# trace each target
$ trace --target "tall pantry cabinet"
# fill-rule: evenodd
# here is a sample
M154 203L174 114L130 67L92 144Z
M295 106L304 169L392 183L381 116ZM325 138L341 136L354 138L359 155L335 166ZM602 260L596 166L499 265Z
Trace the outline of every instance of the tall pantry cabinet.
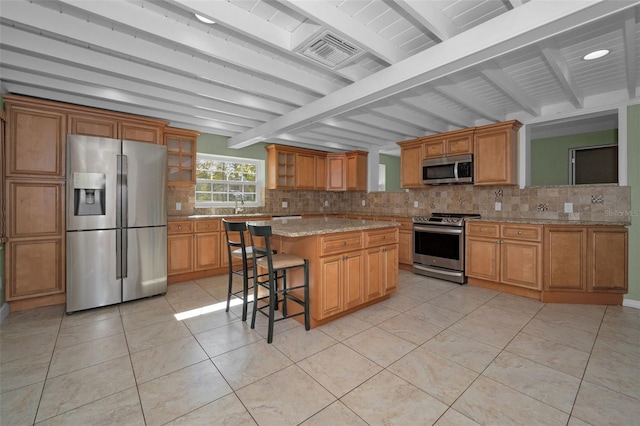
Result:
M7 124L4 157L4 214L7 242L5 248L5 295L12 311L65 303L65 191L66 139L68 134L78 134L161 143L165 121L133 116L54 102L7 94L3 96Z

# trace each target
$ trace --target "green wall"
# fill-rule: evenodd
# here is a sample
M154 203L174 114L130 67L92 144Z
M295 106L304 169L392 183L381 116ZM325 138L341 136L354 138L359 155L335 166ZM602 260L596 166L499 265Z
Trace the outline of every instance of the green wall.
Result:
M265 160L267 159L267 151L263 148L269 144L263 143L255 144L245 148L235 149L228 148L227 143L229 138L225 136L215 135L204 133L197 138L197 152L204 153L227 156Z
M640 105L636 105L627 107L627 134L628 154L627 158L628 168L628 184L631 188L631 217L632 225L628 227L629 231L629 290L625 298L640 301L640 262L637 261L640 259Z
M393 156L381 154L379 156L379 163L385 165L386 191L401 191L400 180L400 157Z
M531 141L531 186L559 185L565 185L569 184L568 178L569 172L568 167L569 149L577 147L598 145L617 144L618 138L618 130L608 130L575 135L537 139Z

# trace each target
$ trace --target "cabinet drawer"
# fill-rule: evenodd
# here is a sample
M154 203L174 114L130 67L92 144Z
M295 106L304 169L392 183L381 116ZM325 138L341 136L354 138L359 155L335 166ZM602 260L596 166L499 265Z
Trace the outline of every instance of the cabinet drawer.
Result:
M398 233L396 229L386 229L381 231L370 231L366 233L365 241L366 247L370 247L383 245L397 243L398 241Z
M343 234L336 236L329 236L320 238L320 255L323 255L346 252L352 250L361 249L363 246L363 233L358 233L356 234Z
M168 234L172 234L191 233L193 232L193 221L181 221L177 222L170 221L168 223L167 230Z
M467 222L467 235L470 236L498 237L499 233L499 224L491 223Z
M208 232L217 231L221 229L219 220L200 220L195 222L195 232Z
M514 225L506 224L501 225L501 236L504 238L525 240L534 241L541 241L542 235L542 226L513 224Z

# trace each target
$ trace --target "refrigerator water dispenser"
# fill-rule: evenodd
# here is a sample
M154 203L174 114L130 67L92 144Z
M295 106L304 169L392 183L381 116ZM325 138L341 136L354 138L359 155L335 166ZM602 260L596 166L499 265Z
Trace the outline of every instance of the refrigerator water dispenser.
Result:
M74 216L105 215L105 189L106 175L101 173L83 173L75 172L73 175L74 199Z

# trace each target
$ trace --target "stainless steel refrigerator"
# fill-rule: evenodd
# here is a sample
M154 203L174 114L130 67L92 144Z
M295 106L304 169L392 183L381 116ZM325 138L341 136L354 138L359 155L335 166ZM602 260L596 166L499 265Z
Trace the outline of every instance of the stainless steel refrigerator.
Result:
M94 137L70 135L67 140L66 293L66 313L114 304L164 293L167 287L166 147L154 144Z

